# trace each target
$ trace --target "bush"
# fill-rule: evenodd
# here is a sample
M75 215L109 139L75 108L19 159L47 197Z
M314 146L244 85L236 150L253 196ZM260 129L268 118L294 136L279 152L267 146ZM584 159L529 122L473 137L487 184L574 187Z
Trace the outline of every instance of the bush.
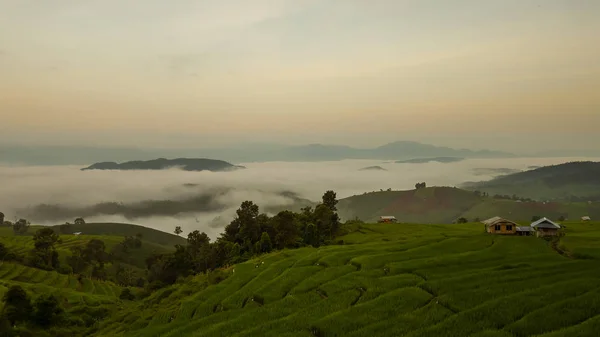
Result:
M221 282L227 278L229 276L225 272L219 269L213 271L209 271L207 274L208 282L212 285L217 284Z
M124 288L126 289L123 289L119 297L119 298L123 300L127 300L132 301L136 299L135 295L133 294L129 288Z
M58 273L63 274L69 275L69 274L73 273L73 268L67 265L61 265L57 270Z

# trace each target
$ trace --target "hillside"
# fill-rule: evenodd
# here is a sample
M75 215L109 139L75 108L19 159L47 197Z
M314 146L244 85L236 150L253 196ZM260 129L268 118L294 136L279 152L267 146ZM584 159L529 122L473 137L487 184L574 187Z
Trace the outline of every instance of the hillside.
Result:
M207 159L203 158L197 159L184 158L172 159L159 158L159 159L143 161L130 161L119 164L115 162L102 162L93 164L88 167L80 169L83 170L162 170L176 167L186 171L211 171L215 172L228 171L245 168L242 166L237 166L221 160Z
M180 237L173 234L146 227L140 225L119 223L86 223L81 225L70 224L70 228L72 232L80 232L85 235L119 236L117 237L130 236L134 236L138 234L141 234L144 240L151 243L168 247L170 248L177 244L183 244L186 242L185 238ZM55 229L58 226L54 226Z
M473 192L451 187L430 187L422 189L405 191L386 191L366 193L339 200L338 208L340 216L346 220L357 217L365 221L374 222L382 215L394 215L400 222L415 223L451 223L462 216L470 220L489 218L495 216L501 216L513 219L515 221L527 222L534 216L546 216L552 218L558 218L562 216L566 218L578 219L583 216L589 216L593 219L600 218L600 203L574 202L520 202L513 200L496 199L489 197L483 197Z
M471 190L478 190L490 194L511 195L515 194L520 197L531 198L537 200L575 200L584 201L593 200L600 201L600 162L572 162L563 164L541 167L526 171L502 176L489 181L465 183L462 187Z
M558 254L546 241L533 237L504 237L485 234L479 224L447 225L362 225L341 239L346 244L314 248L279 251L227 269L229 277L216 285L210 285L202 274L155 293L147 299L130 303L101 323L92 336L136 337L201 336L406 336L410 337L519 336L563 337L580 336L595 336L600 326L600 289L596 281L600 276L600 247L595 239L600 237L598 224L572 224L558 245L571 256L587 257L579 259Z

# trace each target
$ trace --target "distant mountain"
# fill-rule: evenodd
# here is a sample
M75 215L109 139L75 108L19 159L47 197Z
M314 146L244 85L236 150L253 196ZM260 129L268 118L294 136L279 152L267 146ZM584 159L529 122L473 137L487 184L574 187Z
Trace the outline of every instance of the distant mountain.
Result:
M406 160L396 161L396 163L427 163L431 162L448 163L463 161L464 159L465 158L455 157L434 157L432 158L418 158L410 159Z
M456 149L425 144L409 141L399 141L372 148L357 148L341 145L312 144L296 146L288 146L276 144L243 145L232 147L176 149L99 148L91 147L41 146L37 147L25 146L0 146L0 160L4 163L11 163L31 165L78 165L96 162L117 161L126 161L135 158L141 160L150 160L158 157L187 158L219 158L232 162L300 161L330 161L350 159L402 160L416 158L442 157L483 158L494 158L515 157L515 155L506 152L483 150L477 151L465 149Z
M186 171L212 171L214 172L229 171L245 168L242 166L236 166L227 162L220 160L207 159L203 158L198 159L180 158L171 160L163 158L145 161L131 161L119 164L115 162L102 162L94 164L80 170L161 170L178 167Z
M537 200L600 200L600 162L572 162L562 164L537 168L530 170L498 177L489 181L464 183L462 187L471 190L477 190L493 195L497 194L504 195L516 195L520 197L531 198Z
M386 169L380 166L368 166L370 167L365 167L360 169L360 171L387 171Z

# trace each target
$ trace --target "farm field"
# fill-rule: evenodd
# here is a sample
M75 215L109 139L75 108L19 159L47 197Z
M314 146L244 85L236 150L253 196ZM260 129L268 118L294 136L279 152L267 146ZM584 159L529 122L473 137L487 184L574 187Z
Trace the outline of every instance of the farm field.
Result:
M85 228L87 234L76 235L68 234L60 234L60 242L56 245L56 249L60 257L61 263L64 263L67 256L71 255L70 248L77 246L82 246L93 239L98 239L104 242L106 246L106 251L110 251L115 246L122 242L125 235L135 235L136 232L132 230L125 224L109 224L108 229L102 230L98 228L103 224L90 224L89 228ZM145 268L145 259L151 255L157 253L164 253L172 251L174 248L165 241L166 238L178 243L185 242L185 239L169 234L150 229L140 231L141 226L135 226L130 228L146 234L150 233L151 235L142 237L142 247L136 250L134 254L130 254L128 263L132 266L139 268ZM24 256L34 248L33 235L42 226L31 226L28 232L24 235L15 235L11 228L0 228L0 241L7 249L16 254ZM123 225L123 229L119 231L116 225ZM159 236L153 233L160 232ZM115 225L113 230L110 225ZM95 234L97 233L107 233L105 234ZM152 240L157 240L159 243Z
M130 303L99 326L94 336L174 337L185 336L428 336L466 337L487 336L507 337L536 336L551 337L596 336L600 326L600 223L567 223L566 234L557 245L566 254L559 254L548 241L534 237L496 236L483 233L483 224L471 223L458 225L431 225L383 224L361 225L342 238L344 244L323 247L279 251L227 269L229 277L215 285L208 285L203 274L159 291L144 300Z
M451 223L457 219L463 217L472 221L478 218L482 220L500 215L515 221L528 224L533 216L545 216L552 219L557 219L562 216L569 219L579 219L583 216L589 216L593 219L600 218L600 202L573 202L563 201L545 202L541 201L527 202L518 202L514 200L495 199L491 197L482 197L475 194L471 191L450 187L430 187L421 189L405 191L388 191L372 192L341 199L338 205L339 214L345 220L357 218L370 222L374 222L382 215L395 216L399 222L406 223L428 224Z

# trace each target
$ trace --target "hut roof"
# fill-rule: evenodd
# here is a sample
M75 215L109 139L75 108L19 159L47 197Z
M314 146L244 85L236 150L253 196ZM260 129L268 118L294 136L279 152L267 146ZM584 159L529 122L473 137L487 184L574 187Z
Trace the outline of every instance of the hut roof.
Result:
M560 225L544 217L534 222L530 225L533 228L551 228L560 229L561 227Z
M485 224L489 227L495 225L499 223L505 223L507 222L512 224L516 226L518 226L519 225L514 222L497 216L483 221L481 222Z

